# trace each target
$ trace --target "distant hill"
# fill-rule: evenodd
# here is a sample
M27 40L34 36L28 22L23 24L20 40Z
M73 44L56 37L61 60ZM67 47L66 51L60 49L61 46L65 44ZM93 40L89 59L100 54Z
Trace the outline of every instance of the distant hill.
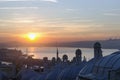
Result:
M93 48L93 45L94 43L99 41L101 43L102 47L102 48L115 49L120 49L120 39L111 39L107 40L103 40L89 41L83 41L71 42L57 43L57 46L62 47L76 47L89 48ZM0 47L17 47L28 46L37 47L41 46L48 47L56 47L56 43L41 43L43 44L39 43L30 44L18 42L12 41L13 42L0 43Z
M69 43L59 44L59 46L73 47L77 47L88 48L92 48L95 42L100 42L102 46L102 48L113 49L120 49L120 39L111 39L109 40L104 40L90 41L85 41L73 42Z

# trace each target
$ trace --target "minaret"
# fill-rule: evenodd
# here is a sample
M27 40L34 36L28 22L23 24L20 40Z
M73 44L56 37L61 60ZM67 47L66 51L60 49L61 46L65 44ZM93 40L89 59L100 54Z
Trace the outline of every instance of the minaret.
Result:
M101 48L101 44L98 42L97 41L94 45L94 58L99 58L103 57Z
M57 50L56 54L57 62L59 57L59 52L57 47Z

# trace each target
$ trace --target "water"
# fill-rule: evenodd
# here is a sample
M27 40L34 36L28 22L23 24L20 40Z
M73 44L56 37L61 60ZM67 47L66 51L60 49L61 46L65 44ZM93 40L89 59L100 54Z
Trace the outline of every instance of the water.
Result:
M52 57L56 57L56 47L26 47L28 48L24 47L20 47L16 49L22 50L22 51L25 55L27 53L29 55L34 55L34 58L43 59L43 57L48 57L48 59L52 59ZM75 50L78 48L72 48L64 47L60 47L59 50L59 55L61 59L63 55L66 54L68 55L69 59L69 60L73 59L73 58L75 55ZM80 48L82 51L82 57L85 56L86 56L87 60L91 59L91 57L92 59L94 55L93 52L94 54L94 49L92 48ZM104 56L108 55L116 51L119 51L116 49L102 49L103 53Z

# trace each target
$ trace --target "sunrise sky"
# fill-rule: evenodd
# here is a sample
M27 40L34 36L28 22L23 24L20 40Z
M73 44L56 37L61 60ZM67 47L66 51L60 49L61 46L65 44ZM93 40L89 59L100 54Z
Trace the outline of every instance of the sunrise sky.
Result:
M86 41L93 40L99 40L113 38L120 38L120 0L0 0L0 42L15 41L26 41L27 37L24 36L30 33L34 33L38 35L37 36L36 41L45 42L51 42L58 41L56 42L71 41L81 41L88 40Z

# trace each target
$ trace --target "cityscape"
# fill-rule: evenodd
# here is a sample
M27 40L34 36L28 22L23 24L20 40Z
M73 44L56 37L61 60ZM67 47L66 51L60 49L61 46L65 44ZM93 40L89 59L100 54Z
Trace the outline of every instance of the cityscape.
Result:
M61 0L0 0L0 80L120 80L120 21L120 1L118 0Z

